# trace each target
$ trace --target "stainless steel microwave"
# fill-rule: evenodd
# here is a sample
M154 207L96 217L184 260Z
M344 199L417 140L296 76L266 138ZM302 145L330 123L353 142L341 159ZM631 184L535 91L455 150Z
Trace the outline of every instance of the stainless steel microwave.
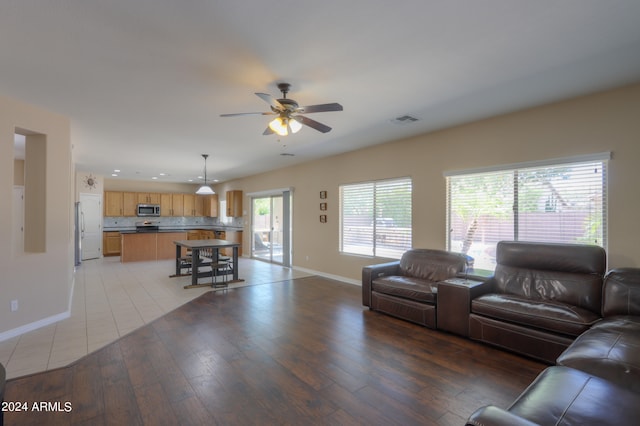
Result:
M160 217L160 205L154 204L137 204L137 216L142 217Z

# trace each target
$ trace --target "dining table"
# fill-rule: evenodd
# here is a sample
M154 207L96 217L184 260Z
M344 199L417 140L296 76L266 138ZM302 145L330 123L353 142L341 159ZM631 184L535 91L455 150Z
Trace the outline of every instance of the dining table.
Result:
M198 283L198 279L204 277L212 277L219 262L219 250L225 248L233 248L232 259L232 279L226 282L228 283L241 282L245 280L239 278L238 258L239 248L242 243L218 239L204 239L202 240L181 240L173 241L176 247L175 268L175 273L170 277L178 277L191 275L191 285L184 285L184 289L207 286L211 286L213 284ZM191 273L182 273L183 266L182 264L183 258L182 254L183 248L191 251ZM212 271L200 271L200 267L211 265ZM210 262L203 260L203 252L210 255Z

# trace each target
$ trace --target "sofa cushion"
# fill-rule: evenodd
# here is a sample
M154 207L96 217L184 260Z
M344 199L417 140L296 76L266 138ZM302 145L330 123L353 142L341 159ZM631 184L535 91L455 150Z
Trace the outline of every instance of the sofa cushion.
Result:
M600 319L598 315L586 309L554 301L538 300L510 294L501 294L491 293L480 296L472 301L471 313L477 314L504 321L572 336L576 336L587 330Z
M634 391L640 393L640 316L620 316L605 319L595 325L576 339L557 359L557 364L575 368L616 383Z
M436 283L429 281L423 279L405 276L385 276L372 280L372 291L425 303L435 304L437 296L437 287Z
M462 255L458 253L454 253L441 250L429 249L412 249L405 252L401 258L399 264L399 269L400 275L418 278L429 281L436 282L441 281L454 276L463 271L466 263L466 258Z

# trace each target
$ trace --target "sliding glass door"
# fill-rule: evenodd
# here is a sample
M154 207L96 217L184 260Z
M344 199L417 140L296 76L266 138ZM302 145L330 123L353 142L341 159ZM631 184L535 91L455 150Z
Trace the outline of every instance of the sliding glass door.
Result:
M275 195L261 196L252 198L252 257L274 263L282 264L285 266L290 266L290 262L289 225L290 221L289 208L289 192L287 191L281 194Z

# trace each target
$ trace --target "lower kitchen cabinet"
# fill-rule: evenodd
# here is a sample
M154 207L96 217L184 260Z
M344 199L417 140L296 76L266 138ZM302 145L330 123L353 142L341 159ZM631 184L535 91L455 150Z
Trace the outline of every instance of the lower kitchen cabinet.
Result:
M116 231L108 231L103 233L103 256L119 256L121 253L121 239L120 232Z

